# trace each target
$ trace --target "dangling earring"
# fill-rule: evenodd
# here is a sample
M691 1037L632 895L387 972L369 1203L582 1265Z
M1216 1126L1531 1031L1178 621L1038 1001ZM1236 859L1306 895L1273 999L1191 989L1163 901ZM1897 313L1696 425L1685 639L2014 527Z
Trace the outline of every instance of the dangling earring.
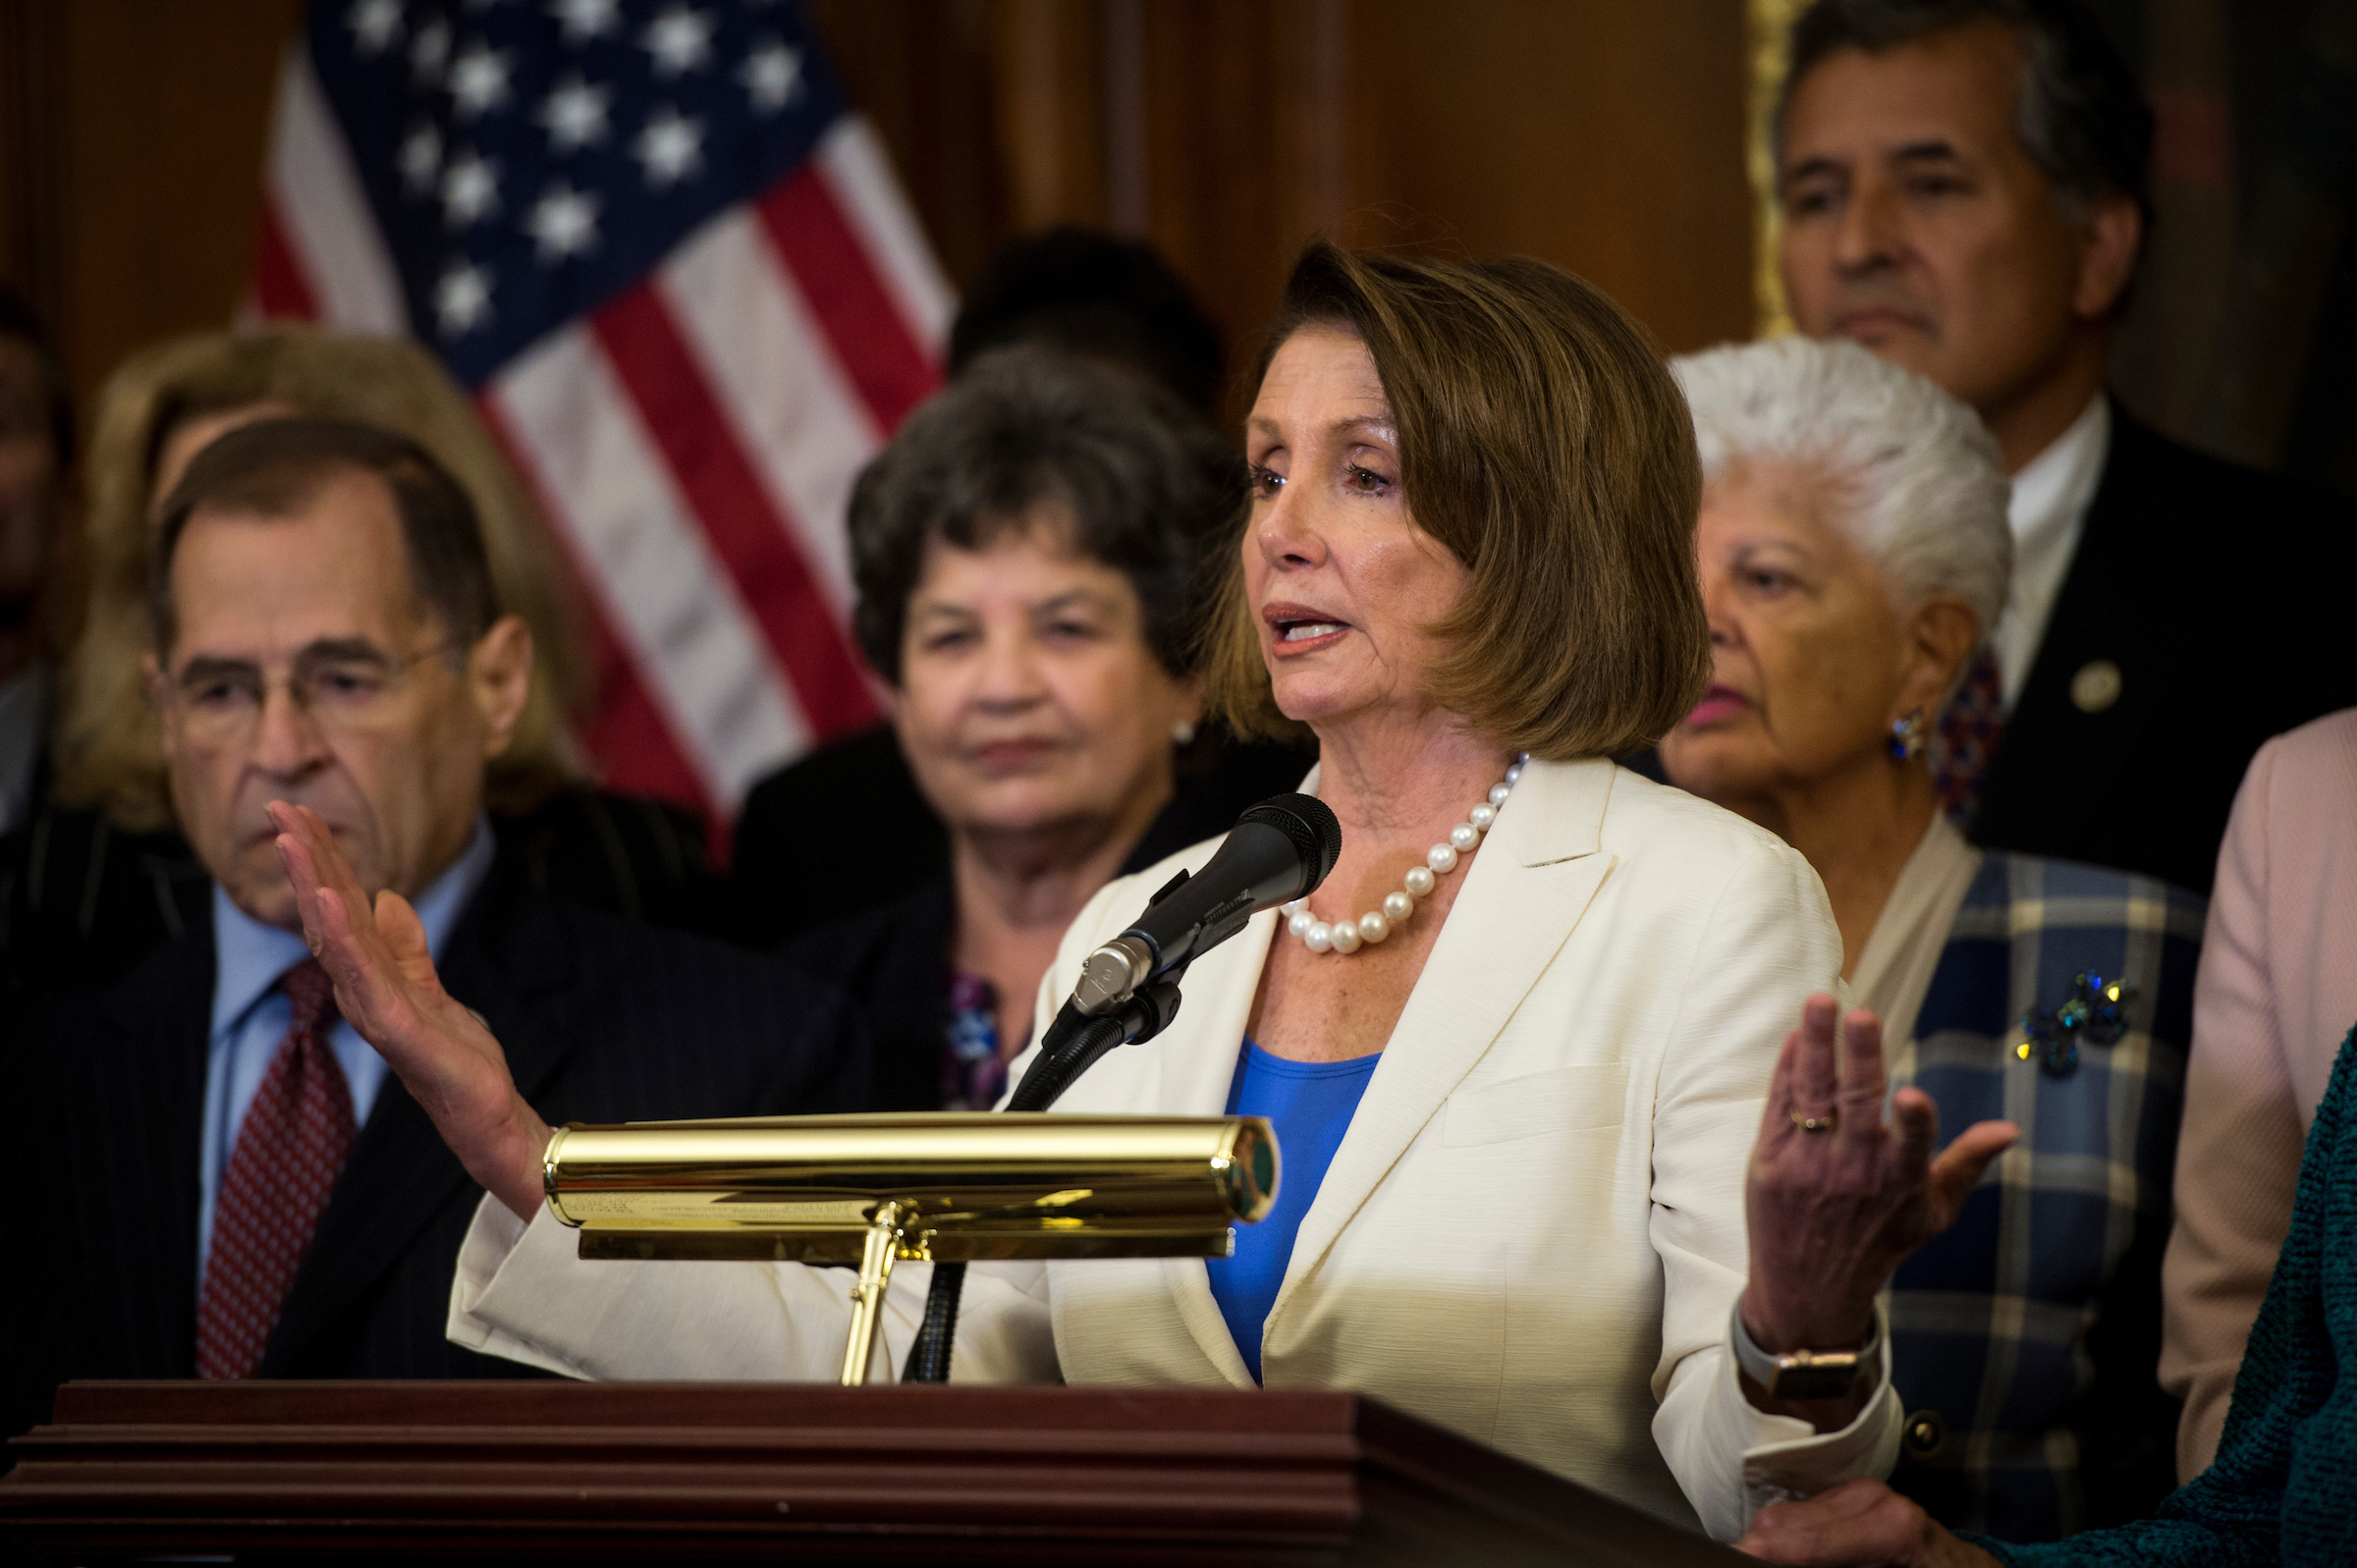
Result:
M1173 741L1176 746L1182 748L1191 744L1196 737L1197 730L1194 722L1181 717L1173 724L1171 732Z
M1918 707L1901 719L1892 721L1891 728L1890 752L1893 759L1903 761L1910 760L1922 754L1926 739L1926 727L1923 710Z

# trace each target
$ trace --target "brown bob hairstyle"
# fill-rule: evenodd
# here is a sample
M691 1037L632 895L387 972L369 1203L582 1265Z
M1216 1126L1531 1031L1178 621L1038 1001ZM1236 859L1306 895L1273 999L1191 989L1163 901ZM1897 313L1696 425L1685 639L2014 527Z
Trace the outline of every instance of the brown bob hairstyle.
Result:
M1321 242L1298 259L1259 361L1260 376L1291 334L1313 324L1345 329L1368 347L1398 430L1402 489L1415 523L1469 568L1464 593L1432 632L1450 649L1430 677L1434 699L1506 747L1551 761L1627 753L1653 743L1691 709L1710 678L1709 643L1693 549L1702 479L1688 408L1648 333L1616 302L1572 273L1522 257L1471 264L1389 255L1354 255ZM1206 631L1206 700L1239 732L1282 738L1302 732L1276 708L1241 572L1249 511L1236 523Z

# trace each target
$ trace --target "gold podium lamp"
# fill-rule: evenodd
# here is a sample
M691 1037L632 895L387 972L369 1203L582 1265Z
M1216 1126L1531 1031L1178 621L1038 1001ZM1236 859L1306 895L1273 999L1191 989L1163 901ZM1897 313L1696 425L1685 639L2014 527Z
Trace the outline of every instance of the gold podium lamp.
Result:
M851 1327L842 1377L845 1385L864 1383L886 1283L895 1262L1228 1256L1234 1223L1262 1219L1278 1190L1279 1153L1273 1131L1263 1118L1000 1113L909 1113L567 1126L555 1133L545 1155L544 1185L553 1214L579 1231L583 1259L730 1259L857 1266Z

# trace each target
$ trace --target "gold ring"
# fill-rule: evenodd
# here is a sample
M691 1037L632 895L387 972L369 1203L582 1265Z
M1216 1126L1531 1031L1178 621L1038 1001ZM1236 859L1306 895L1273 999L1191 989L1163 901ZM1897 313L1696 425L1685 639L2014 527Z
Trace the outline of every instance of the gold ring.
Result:
M1789 1113L1793 1124L1805 1133L1817 1133L1830 1132L1836 1127L1837 1112L1830 1111L1822 1116L1808 1115L1796 1109Z

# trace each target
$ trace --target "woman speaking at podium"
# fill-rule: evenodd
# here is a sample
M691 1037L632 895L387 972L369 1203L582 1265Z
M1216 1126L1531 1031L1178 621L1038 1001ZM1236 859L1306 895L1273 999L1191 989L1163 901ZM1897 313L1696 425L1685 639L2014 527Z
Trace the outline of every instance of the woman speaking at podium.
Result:
M1726 1540L1760 1503L1888 1470L1898 1433L1872 1298L1931 1200L1878 1172L1927 1154L1880 1125L1778 1143L1780 1162L1860 1161L1859 1194L1891 1191L1890 1258L1773 1254L1746 1240L1746 1162L1803 1000L1836 984L1842 947L1818 880L1796 851L1729 813L1618 769L1608 759L1657 738L1697 699L1711 668L1693 555L1700 473L1686 407L1645 332L1599 291L1549 265L1358 257L1316 245L1291 275L1243 436L1252 481L1207 648L1209 697L1246 733L1315 732L1322 760L1308 783L1343 824L1341 860L1305 905L1265 913L1190 969L1183 1011L1164 1035L1106 1056L1057 1104L1061 1111L1269 1115L1286 1158L1276 1214L1240 1231L1233 1258L973 1266L954 1352L960 1380L1354 1389ZM383 1052L492 1199L480 1208L454 1284L450 1332L462 1344L581 1378L832 1379L850 1309L841 1276L793 1265L585 1262L540 1200L546 1128L511 1085L497 1043L436 984L413 919L391 894L366 905L316 820L278 807L282 846L345 1015ZM1103 890L1073 924L1039 995L1043 1029L1095 946L1120 932L1174 871L1208 860L1211 842ZM879 1353L897 1366L916 1326L928 1270L895 1274ZM1831 1084L1832 1005L1820 1000L1785 1053ZM1825 1354L1806 1385L1778 1369L1804 1348ZM1776 1079L1776 1123L1802 1092L1789 1067Z

